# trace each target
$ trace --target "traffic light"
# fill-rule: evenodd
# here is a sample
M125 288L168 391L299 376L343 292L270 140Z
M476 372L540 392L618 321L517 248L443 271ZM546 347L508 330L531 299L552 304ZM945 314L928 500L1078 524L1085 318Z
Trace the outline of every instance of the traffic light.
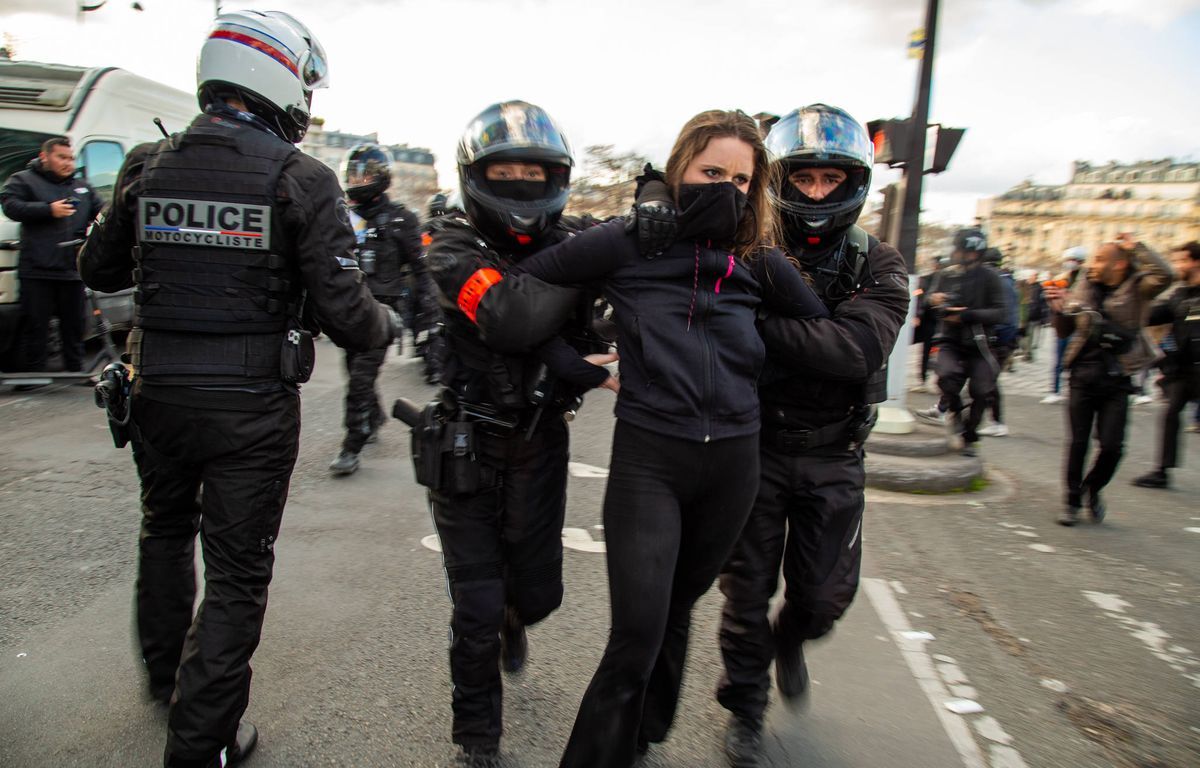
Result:
M909 143L909 120L896 119L873 120L866 124L874 147L875 163L887 165L893 167L904 165Z
M874 147L875 163L902 168L907 167L911 140L910 131L911 120L898 118L871 121L866 124ZM939 173L945 171L953 154L965 133L965 129L944 127L939 124L928 125L924 173Z

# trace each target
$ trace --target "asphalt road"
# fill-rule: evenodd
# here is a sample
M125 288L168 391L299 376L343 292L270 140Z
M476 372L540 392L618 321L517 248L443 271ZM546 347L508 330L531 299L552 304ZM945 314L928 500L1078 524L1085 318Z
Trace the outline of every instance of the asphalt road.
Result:
M1062 406L1037 404L1045 371L1030 365L1009 378L1009 437L984 441L990 486L979 494L940 497L870 494L863 590L837 631L808 654L815 685L808 706L797 712L775 704L769 713L768 763L772 766L994 766L1200 766L1200 507L1196 472L1178 472L1173 491L1136 490L1128 481L1151 465L1159 405L1135 409L1125 461L1108 495L1110 513L1104 525L1064 529L1052 523L1061 498ZM449 605L424 495L413 482L405 429L393 421L364 453L362 470L348 478L331 478L325 468L341 444L341 353L321 342L318 373L305 388L302 446L277 551L275 578L247 718L259 725L262 741L246 766L446 766L452 761L446 652ZM145 700L129 627L139 512L137 481L128 453L113 448L88 388L64 386L28 393L0 393L0 767L160 765L165 728L162 711ZM554 767L604 643L609 615L599 513L611 435L611 393L594 393L572 428L573 469L568 507L565 604L530 633L530 663L520 676L506 678L504 751L514 768ZM720 766L724 716L711 695L720 671L715 642L719 595L712 591L697 607L681 713L669 740L652 750L650 766ZM384 396L428 397L414 362L392 356L381 377Z

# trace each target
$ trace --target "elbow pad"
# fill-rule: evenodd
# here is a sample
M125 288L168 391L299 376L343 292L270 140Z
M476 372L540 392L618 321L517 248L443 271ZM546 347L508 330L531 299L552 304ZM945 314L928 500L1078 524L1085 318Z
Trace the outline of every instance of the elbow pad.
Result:
M486 293L489 289L503 280L503 276L496 270L492 268L481 268L473 273L460 289L456 301L458 307L473 323L477 323L477 313L479 304Z

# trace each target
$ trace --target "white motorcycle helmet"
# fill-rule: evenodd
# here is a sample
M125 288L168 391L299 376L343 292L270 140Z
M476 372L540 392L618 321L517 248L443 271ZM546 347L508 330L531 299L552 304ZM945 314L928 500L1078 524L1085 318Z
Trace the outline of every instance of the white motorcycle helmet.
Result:
M201 109L206 108L218 92L233 92L245 102L249 110L277 128L284 139L296 144L302 140L310 121L312 90L329 86L328 64L322 45L303 24L287 13L276 11L263 12L247 10L223 13L218 16L200 52L197 63L197 93Z

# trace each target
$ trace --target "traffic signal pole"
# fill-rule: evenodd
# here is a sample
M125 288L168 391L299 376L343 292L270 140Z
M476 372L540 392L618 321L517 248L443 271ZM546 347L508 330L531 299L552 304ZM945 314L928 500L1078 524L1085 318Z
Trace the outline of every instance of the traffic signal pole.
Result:
M911 433L916 425L906 406L908 370L916 301L914 296L918 281L916 270L916 253L918 240L920 208L928 122L938 6L938 0L928 0L925 24L925 36L915 105L910 124L902 189L903 201L897 246L905 261L909 278L910 304L907 316L888 361L888 400L881 406L876 430L882 433L897 434Z

